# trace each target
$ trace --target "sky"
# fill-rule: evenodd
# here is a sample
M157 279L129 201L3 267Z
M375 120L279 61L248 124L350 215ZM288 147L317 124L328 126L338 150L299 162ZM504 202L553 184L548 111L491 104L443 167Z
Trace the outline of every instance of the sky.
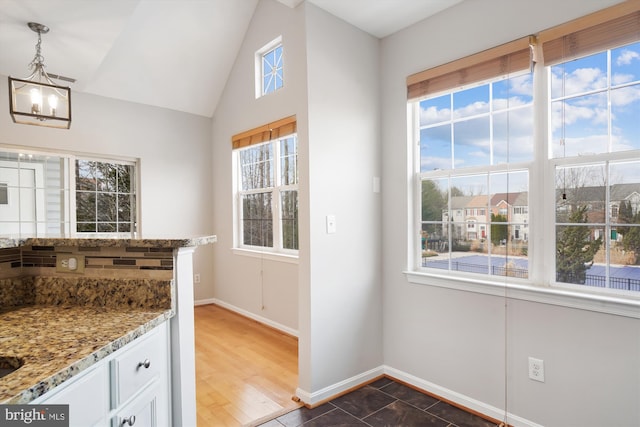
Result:
M420 163L421 171L479 166L509 162L527 162L533 160L533 136L532 75L528 73L493 83L426 100L420 102ZM612 50L609 63L607 51L550 68L551 90L551 109L550 130L552 139L551 154L554 158L640 149L640 42ZM624 166L620 165L617 170L626 182L640 182L640 166L635 164ZM492 107L494 113L493 138L491 134L489 112ZM612 120L609 132L609 116ZM607 88L610 79L611 91ZM455 140L452 145L452 132Z

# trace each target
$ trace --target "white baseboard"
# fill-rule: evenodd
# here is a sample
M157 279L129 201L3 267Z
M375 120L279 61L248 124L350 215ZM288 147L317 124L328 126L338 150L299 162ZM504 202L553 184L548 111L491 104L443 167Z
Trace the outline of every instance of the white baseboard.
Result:
M273 321L267 318L258 315L215 298L199 300L193 302L195 306L210 304L215 304L246 317L295 337L299 336L298 330L289 327Z
M300 398L302 402L308 405L315 405L319 403L335 397L349 390L360 386L384 374L383 367L381 366L334 384L312 393L310 393L299 388L296 389L296 396Z
M504 421L505 415L504 410L485 403L451 390L388 366L383 366L384 373L392 377L425 391L462 406L500 421ZM544 427L536 423L510 413L506 413L507 418L506 420L509 425L519 427Z

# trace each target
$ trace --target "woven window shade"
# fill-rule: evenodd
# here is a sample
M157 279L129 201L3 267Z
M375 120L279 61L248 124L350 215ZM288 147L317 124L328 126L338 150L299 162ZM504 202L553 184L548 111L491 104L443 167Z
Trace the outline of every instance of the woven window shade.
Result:
M296 116L294 115L258 127L235 135L232 138L232 148L237 149L258 144L295 133L297 130L297 125Z
M407 78L407 94L409 100L413 100L473 83L479 82L510 73L521 71L530 68L532 59L531 50L531 45L535 44L535 39L532 35L498 46L494 48L441 65L412 75Z
M640 40L640 0L630 0L611 7L574 20L556 27L543 31L539 34L538 39L542 47L543 61L544 65L548 66L585 56Z

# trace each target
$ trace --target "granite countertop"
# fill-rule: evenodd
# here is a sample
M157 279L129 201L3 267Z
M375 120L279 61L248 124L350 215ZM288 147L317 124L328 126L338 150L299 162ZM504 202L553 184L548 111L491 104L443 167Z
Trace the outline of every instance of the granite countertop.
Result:
M17 370L0 379L0 404L23 404L31 401L147 332L170 317L173 312L165 309L133 309L127 310L77 306L58 306L36 305L14 308L0 313L0 358L17 358L23 360L23 365Z
M217 239L215 235L205 236L183 238L166 238L162 237L152 238L121 238L69 237L50 237L8 238L0 238L0 248L14 248L24 246L67 246L72 247L76 246L81 247L135 247L158 248L170 248L193 247L200 246L216 242Z

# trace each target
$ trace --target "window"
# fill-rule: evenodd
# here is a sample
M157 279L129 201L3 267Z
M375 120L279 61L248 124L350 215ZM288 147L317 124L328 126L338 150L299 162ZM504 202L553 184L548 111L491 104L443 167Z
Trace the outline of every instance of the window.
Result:
M131 164L126 164L76 159L75 164L76 188L76 231L83 232L129 233L135 230L135 209L136 205L135 182L135 167Z
M19 237L31 237L36 236L59 237L71 236L77 233L105 233L109 235L125 233L128 237L136 231L137 201L135 188L136 176L135 162L105 159L96 160L82 159L70 154L63 155L51 153L0 151L0 182L6 183L6 204L0 207L0 227L2 236Z
M236 184L237 206L236 234L238 248L293 254L298 252L298 184L297 137L295 133L295 117L290 117L238 135L233 137L234 153L237 173Z
M283 87L283 54L282 37L278 38L266 45L256 53L256 98L268 94L272 93Z
M513 66L518 55L518 41L411 76L407 80L416 147L416 224L421 243L416 243L415 270L465 277L510 276L538 285L549 285L581 290L603 288L608 292L632 295L640 290L640 114L640 38L635 30L640 13L638 4L625 3L542 33L529 43L543 61L532 67ZM530 229L546 237L539 240L537 249L529 239ZM489 70L496 57L502 65L495 71ZM548 129L547 136L539 132L534 141L534 129ZM543 76L534 80L531 69Z

